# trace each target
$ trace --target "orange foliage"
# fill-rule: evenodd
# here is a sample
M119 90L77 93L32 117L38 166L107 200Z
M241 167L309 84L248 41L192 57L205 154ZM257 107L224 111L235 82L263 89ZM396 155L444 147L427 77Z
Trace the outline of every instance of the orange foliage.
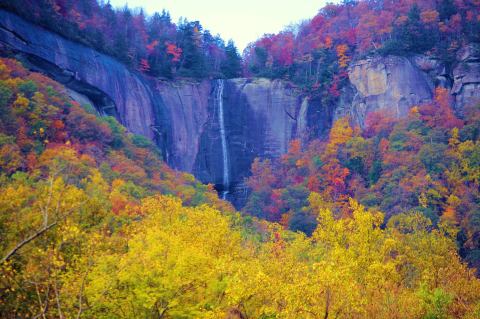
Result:
M382 111L377 111L368 113L365 122L365 128L363 134L367 137L371 137L375 136L380 135L384 136L390 134L396 121L395 117L394 117L393 113L389 112L385 110L380 110Z
M152 54L157 46L158 46L159 42L158 40L156 40L152 41L150 44L149 43L146 47L148 53L151 54Z
M0 147L0 167L8 174L12 174L23 166L23 160L18 146L13 144L7 144Z
M270 159L268 159L261 161L260 159L256 158L252 164L252 169L251 167L252 176L248 178L246 183L252 190L256 191L260 191L266 188L270 188L275 184L276 180L275 174L273 172Z
M439 13L435 10L426 10L428 11L423 11L421 14L421 21L427 24L433 23L438 21L439 15Z
M325 47L328 48L328 49L332 47L333 43L333 41L331 37L329 36L328 35L325 39Z
M353 130L351 126L347 117L343 117L335 122L333 125L332 129L330 130L329 141L329 145L333 146L337 146L341 144L345 144L353 135Z
M345 44L341 44L336 46L336 51L339 62L339 66L342 68L344 68L348 66L348 61L349 63L350 59L347 55L348 47L349 46Z
M180 59L182 54L182 49L177 47L175 44L171 43L166 43L167 47L167 54L168 54L172 56L172 60L173 62L177 62L181 60Z
M150 65L147 59L141 59L139 65L139 71L144 72L146 72L150 71Z

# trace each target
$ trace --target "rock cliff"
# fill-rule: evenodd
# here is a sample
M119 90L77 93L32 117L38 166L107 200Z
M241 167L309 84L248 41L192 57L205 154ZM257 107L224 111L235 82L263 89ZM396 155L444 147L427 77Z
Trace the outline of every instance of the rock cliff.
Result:
M363 126L367 113L378 110L384 110L397 117L405 116L410 107L431 101L435 87L440 86L449 89L455 102L455 108L458 114L462 116L464 107L480 101L480 48L478 44L469 44L458 51L457 60L450 65L446 65L440 61L426 55L418 55L407 58L394 56L369 58L355 62L348 69L349 84L344 88L336 109L335 118L349 114L358 125Z
M351 85L340 99L344 107L338 109L336 117L348 114L362 127L366 116L369 112L380 110L384 110L397 117L405 116L408 112L409 108L431 100L433 94L434 84L429 75L405 57L390 56L383 58L379 57L359 61L350 66L348 74Z
M242 182L245 173L249 171L252 162L255 157L277 157L286 152L290 141L295 138L307 139L310 133L309 128L317 126L323 122L315 120L314 113L322 109L319 101L311 101L298 90L284 81L263 79L233 79L224 81L223 104L225 121L225 129L227 133L227 143L230 157L229 166L233 187ZM218 168L222 168L222 156L218 116L218 106L214 103L213 94L209 94L208 117L201 134L199 147L193 170L194 174L202 180L207 180L219 185L221 184L223 170ZM331 123L331 118L328 113L323 113L325 123Z
M230 79L222 82L220 95L219 80L194 81L190 80L163 81L145 76L128 68L114 59L85 46L72 42L5 11L0 10L0 53L15 56L32 69L45 73L65 85L71 97L80 102L93 104L101 115L113 115L132 132L146 136L157 143L165 159L172 167L192 173L202 181L216 184L220 191L224 188L224 172L228 170L230 192L239 189L255 157L278 157L287 151L289 142L296 137L305 140L326 135L334 118L349 114L354 121L363 127L367 113L378 110L384 110L398 117L405 116L410 107L432 100L435 86L442 86L450 89L455 99L457 111L461 114L463 107L480 99L480 48L472 44L459 51L457 61L449 67L428 56L399 57L393 56L368 58L352 63L348 70L349 83L345 86L336 105L322 105L321 98L309 98L293 85L283 80L253 79ZM219 98L222 102L222 122L219 118L220 106ZM221 139L222 128L225 139Z
M217 110L213 98L214 80L193 81L189 80L162 81L146 77L129 69L114 59L82 45L72 42L5 11L0 10L0 51L6 54L14 55L32 69L45 73L66 86L71 97L82 103L92 103L101 114L113 115L132 132L143 135L155 141L169 164L177 169L194 173L201 181L215 183L221 188L222 165ZM248 172L254 157L274 157L285 153L292 138L304 138L311 133L311 128L321 126L320 130L327 130L332 117L327 113L323 119L319 113L320 107L317 101L311 102L297 90L284 81L261 79L234 79L225 82L223 98L225 107L225 127L230 157L232 186L241 183Z
M472 103L480 101L480 46L478 45L470 44L459 51L457 55L458 65L453 70L454 84L452 89L452 93L455 97L457 110L461 112L464 107Z

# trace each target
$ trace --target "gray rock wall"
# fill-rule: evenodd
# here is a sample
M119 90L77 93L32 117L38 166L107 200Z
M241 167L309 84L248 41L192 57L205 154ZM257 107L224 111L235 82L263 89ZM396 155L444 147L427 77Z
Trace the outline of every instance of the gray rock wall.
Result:
M458 51L457 59L452 65L448 66L433 58L423 55L413 56L409 58L392 56L371 58L358 61L350 66L348 72L350 84L345 87L336 108L335 117L349 115L358 124L363 127L365 119L369 112L383 110L397 117L405 116L410 108L432 100L435 88L439 86L449 89L455 102L455 108L458 114L462 116L464 107L480 102L480 48L478 44L470 44Z
M119 120L132 132L153 138L153 133L150 127L153 123L152 104L152 94L142 78L112 58L92 49L65 39L60 36L27 22L13 14L0 10L0 43L20 53L31 65L48 74L60 82L81 93L90 97L93 101L103 99L111 99L115 105ZM106 104L99 101L102 106Z
M218 120L213 105L213 81L207 80L196 82L182 79L172 82L153 79L131 70L111 57L69 40L30 23L9 12L0 10L0 50L12 52L30 68L47 74L66 86L71 97L82 103L94 104L101 114L114 115L131 132L143 135L155 141L161 150L166 161L173 167L183 171L192 172L202 181L220 184L222 173ZM226 81L224 94L225 122L231 167L232 183L241 183L249 170L254 157L276 157L286 152L290 141L294 138L306 138L309 127L317 124L308 122L309 115L314 108L319 109L317 103L310 103L307 98L285 81L262 79L236 79ZM320 121L323 126L328 126L332 118L325 119Z
M351 85L349 89L341 98L344 108L340 108L337 117L348 114L358 124L363 127L364 122L367 114L373 111L383 110L391 114L396 117L404 117L412 106L427 102L432 99L434 84L432 80L427 73L422 70L408 59L404 57L389 56L384 58L378 57L359 61L350 66L348 74Z
M242 181L252 162L255 157L275 158L287 152L290 141L295 138L306 139L308 134L309 121L308 110L319 106L315 103L312 103L299 91L284 81L263 79L242 79L225 80L224 95L223 93L225 122L230 159L231 180L234 184ZM222 180L222 163L218 117L217 111L213 102L213 95L209 94L208 118L200 138L201 139L193 172L202 180L207 180L219 185Z
M452 93L455 97L456 103L456 108L460 113L464 107L474 103L480 102L480 45L469 44L460 50L457 55L457 59L459 62L456 66L453 71L454 84L452 89Z

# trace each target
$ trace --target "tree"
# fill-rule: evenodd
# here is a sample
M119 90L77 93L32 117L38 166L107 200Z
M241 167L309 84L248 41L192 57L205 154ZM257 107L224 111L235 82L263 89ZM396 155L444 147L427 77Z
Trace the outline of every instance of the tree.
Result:
M436 32L437 28L427 29L422 22L420 15L420 10L417 4L413 4L410 10L407 17L400 17L397 21L394 26L392 35L393 39L385 44L383 50L384 53L409 54L416 53L422 53L430 49L434 46L436 39Z
M179 46L182 50L182 58L180 62L179 75L197 78L204 77L208 72L205 63L205 57L201 51L202 43L201 33L202 27L198 21L190 22L184 19L179 26L179 31L177 37Z
M225 49L225 53L226 57L223 63L222 62L221 70L223 74L226 78L231 78L240 77L242 70L242 62L241 58L233 41L229 40L227 45Z
M179 62L182 55L182 49L177 47L175 44L171 43L167 43L167 54L171 56L171 61L174 62Z
M340 68L346 68L350 59L347 55L348 47L346 44L342 44L337 46L336 45L336 50L338 59L338 63Z
M463 122L455 116L452 106L451 97L447 89L438 86L435 90L435 97L433 103L427 104L420 108L420 112L422 120L426 122L428 126L433 127L441 128L449 130L455 127L461 128L463 126Z

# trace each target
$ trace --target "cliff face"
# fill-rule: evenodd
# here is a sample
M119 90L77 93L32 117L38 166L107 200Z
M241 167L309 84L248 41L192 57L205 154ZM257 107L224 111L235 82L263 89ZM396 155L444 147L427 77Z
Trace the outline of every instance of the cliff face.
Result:
M21 19L13 14L0 10L0 50L14 55L33 69L47 74L66 86L71 97L81 103L92 103L101 114L113 115L132 132L143 135L155 141L169 164L177 169L194 173L201 181L215 183L221 188L221 178L223 174L222 155L219 139L218 110L213 97L216 82L208 80L197 82L183 80L172 82L155 80L132 71L114 59L82 45L70 41ZM225 128L230 158L229 162L232 185L241 184L255 157L274 157L285 153L292 138L305 138L309 128L321 126L322 130L327 130L332 117L326 113L324 120L318 113L319 103L311 102L288 84L282 81L236 79L225 81L223 96L225 112ZM307 117L314 120L309 123Z
M48 74L71 89L89 97L96 105L100 111L109 114L116 114L120 121L133 132L153 138L153 133L150 127L153 123L152 108L152 93L146 85L141 77L129 71L120 63L115 60L92 49L67 40L55 34L33 25L14 15L4 11L0 11L0 40L4 45L18 53L34 67Z
M480 101L480 49L479 45L470 44L459 51L457 55L458 65L453 69L454 84L452 89L452 93L455 97L457 110L461 111L463 107L471 103Z
M288 150L289 142L295 138L306 139L309 132L308 128L317 125L312 113L320 109L319 102L311 101L297 90L284 81L263 79L233 79L224 81L223 96L223 110L229 157L229 169L233 187L241 183L249 169L255 157L277 157L283 154ZM222 183L223 172L222 155L220 136L219 109L211 92L208 105L208 117L202 133L193 171L201 180L208 180L218 185ZM331 117L324 121L331 123ZM217 80L213 85L219 85ZM328 113L323 116L329 117Z
M440 86L449 89L455 102L455 108L459 115L463 115L463 108L473 103L480 101L480 47L475 44L470 44L459 50L456 61L451 66L447 66L438 60L424 55L419 55L407 58L393 56L372 58L359 61L351 65L348 71L350 85L345 88L336 109L336 117L348 115L362 127L368 113L377 110L383 110L397 117L405 116L412 106L418 105L432 100L435 87Z
M455 100L457 110L461 115L463 107L480 98L480 51L478 46L470 45L460 51L456 62L450 68L427 56L370 58L353 63L348 70L349 84L344 88L337 105L322 105L321 99L311 99L287 82L279 80L257 79L239 79L225 80L219 93L219 80L204 80L199 82L182 80L172 82L153 79L131 70L112 58L87 47L70 41L25 21L13 14L0 10L0 52L14 55L29 67L47 74L68 87L70 96L81 103L92 103L101 114L113 115L133 133L144 135L156 142L169 165L183 171L191 172L202 181L216 184L219 189L224 188L224 172L227 168L230 180L229 190L234 191L240 187L255 157L278 157L287 151L289 142L296 137L305 140L314 137L321 137L327 134L333 119L348 114L362 127L368 112L384 110L398 117L406 116L410 107L432 100L435 86L442 86L450 89ZM223 127L226 141L221 141L220 108L219 95L222 101Z
M375 58L359 61L350 67L348 74L351 86L341 99L345 105L344 108L338 108L337 116L348 114L362 127L366 116L371 111L383 110L397 117L405 116L408 112L409 108L431 100L433 94L434 84L432 80L427 73L422 70L408 59L403 57L390 56L385 58Z
M161 147L165 159L171 166L184 171L193 172L194 163L199 149L200 137L209 118L209 98L212 87L211 82L206 80L199 83L185 81L173 82L158 82L153 84L154 97L155 99L154 112L156 115L155 124L152 128L156 136L157 144Z

